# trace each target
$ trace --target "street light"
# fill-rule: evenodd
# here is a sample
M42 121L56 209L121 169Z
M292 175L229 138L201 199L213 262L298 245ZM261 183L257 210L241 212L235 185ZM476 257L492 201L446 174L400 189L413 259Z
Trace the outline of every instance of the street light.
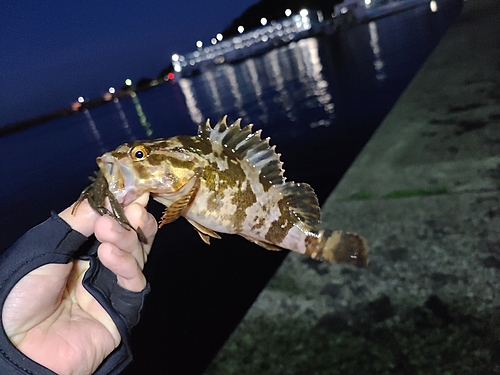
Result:
M292 14L292 11L290 9L286 9L285 12L285 16L288 17Z
M240 34L244 32L244 27L240 25L237 29Z
M216 38L218 41L222 41L223 39L223 35L220 33L219 32L216 36Z
M196 42L196 45L199 50L200 49L203 47L203 42L199 40Z
M262 17L260 21L262 26L265 26L267 23L267 19L264 17Z

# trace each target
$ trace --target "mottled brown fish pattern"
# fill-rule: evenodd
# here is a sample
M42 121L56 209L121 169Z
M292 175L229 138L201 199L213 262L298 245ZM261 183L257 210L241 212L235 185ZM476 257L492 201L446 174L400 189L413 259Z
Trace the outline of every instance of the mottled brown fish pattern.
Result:
M170 138L136 142L119 146L116 150L107 153L96 159L100 169L95 185L104 178L107 185L106 195L111 194L120 205L126 205L144 193L149 192L154 199L165 205L166 209L160 221L160 227L182 216L196 229L204 242L210 243L210 238L220 238L219 233L237 234L269 250L279 250L286 249L310 256L315 259L363 266L367 265L367 252L364 239L355 233L319 229L321 215L317 198L312 188L307 183L296 183L285 179L280 156L269 143L269 138L261 140L261 131L252 131L252 124L241 128L239 119L228 126L225 116L212 128L209 121L201 125L196 136L178 136ZM112 212L121 212L118 207Z

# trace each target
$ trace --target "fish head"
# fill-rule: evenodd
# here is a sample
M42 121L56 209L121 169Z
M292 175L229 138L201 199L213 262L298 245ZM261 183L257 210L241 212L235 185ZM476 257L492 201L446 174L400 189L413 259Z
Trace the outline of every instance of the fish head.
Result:
M126 205L145 193L150 193L153 197L159 195L168 195L179 191L189 181L196 176L204 161L195 153L184 147L175 138L161 139L153 141L138 141L121 145L113 151L108 152L97 158L97 163L108 183L109 190L122 205Z

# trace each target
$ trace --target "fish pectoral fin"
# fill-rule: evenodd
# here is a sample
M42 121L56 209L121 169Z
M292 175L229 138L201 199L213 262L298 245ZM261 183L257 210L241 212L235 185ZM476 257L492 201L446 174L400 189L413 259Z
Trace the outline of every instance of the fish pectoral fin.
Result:
M183 209L184 209L185 205L176 205L177 201L172 204L172 205L165 209L159 222L159 228L176 220L180 217Z
M200 185L199 178L197 180L188 192L188 193L184 195L171 204L170 206L166 208L159 223L159 228L166 224L170 223L178 219L182 214L185 208L190 204L196 193Z
M218 239L221 239L220 235L216 232L210 229L209 229L193 220L187 219L188 222L193 226L200 236L203 241L204 242L209 245L210 243L210 237Z
M273 244L267 242L254 239L253 238L242 235L242 237L243 237L249 241L254 243L268 250L273 251L281 251L284 249L283 248Z

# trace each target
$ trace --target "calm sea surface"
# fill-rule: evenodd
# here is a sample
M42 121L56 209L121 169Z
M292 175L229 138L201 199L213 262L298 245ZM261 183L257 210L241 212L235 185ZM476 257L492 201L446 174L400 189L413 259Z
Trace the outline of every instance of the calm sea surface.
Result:
M165 137L181 134L196 134L197 125L208 118L215 122L224 115L231 121L241 117L243 124L251 123L275 144L282 157L288 180L308 182L317 192L320 202L324 201L457 15L461 6L459 1L451 1L435 14L425 6L336 33L305 39L236 64L227 64L194 77L165 84L132 97L15 133L0 138L0 173L3 182L0 186L0 251L4 250L29 228L45 219L51 210L60 210L72 203L88 183L88 177L96 170L95 157L129 140ZM152 290L142 320L134 335L135 361L126 374L151 373L200 374L287 254L266 251L236 236L227 236L207 247L186 221L181 219L159 231L146 271ZM152 202L150 210L158 216L162 208Z

